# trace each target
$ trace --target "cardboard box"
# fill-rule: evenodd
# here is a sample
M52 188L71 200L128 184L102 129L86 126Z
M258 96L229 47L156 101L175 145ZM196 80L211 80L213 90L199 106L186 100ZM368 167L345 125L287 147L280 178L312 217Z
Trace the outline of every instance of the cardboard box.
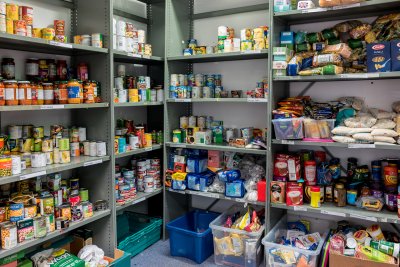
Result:
M391 53L390 42L381 42L377 43L367 44L367 71L370 72L387 72L391 71Z
M273 61L273 68L271 69L276 70L286 70L288 65L286 61Z
M276 61L289 61L291 58L293 54L293 50L291 50L287 47L274 47L273 50L273 60Z
M120 267L125 266L129 266L130 264L131 254L118 249L115 249L114 254L114 258L109 257L105 256L104 259L109 262L111 266L116 266Z
M291 0L274 0L274 12L282 12L291 10Z
M394 71L400 71L400 40L395 40L391 41L391 54L392 66L391 70Z
M209 150L208 153L208 167L215 168L221 168L223 163L223 153L224 152L220 151Z
M273 76L275 77L279 77L286 76L286 68L285 70L279 69L281 70L275 70L274 68L273 72Z
M281 45L294 45L294 32L281 32L280 41Z
M357 258L342 255L330 254L329 257L329 266L332 267L384 267L397 267L400 265L396 264L391 264L375 262L375 261L356 259Z

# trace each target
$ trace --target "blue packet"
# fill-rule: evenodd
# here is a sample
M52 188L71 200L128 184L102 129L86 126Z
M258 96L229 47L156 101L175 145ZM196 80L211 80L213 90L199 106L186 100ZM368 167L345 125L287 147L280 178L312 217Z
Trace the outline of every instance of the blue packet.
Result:
M188 173L201 173L206 171L207 169L207 158L192 157L187 159L187 165L186 169Z
M172 180L171 187L174 190L186 190L187 184L186 180L182 181Z
M237 181L230 182L226 182L225 191L225 196L228 197L239 198L243 198L245 194L244 180L235 180Z
M232 182L240 179L241 177L241 175L240 170L228 170L226 171L222 171L218 172L218 177L220 181L225 182Z
M196 191L200 191L200 179L198 174L192 173L188 173L186 177L187 181L187 185L188 189Z

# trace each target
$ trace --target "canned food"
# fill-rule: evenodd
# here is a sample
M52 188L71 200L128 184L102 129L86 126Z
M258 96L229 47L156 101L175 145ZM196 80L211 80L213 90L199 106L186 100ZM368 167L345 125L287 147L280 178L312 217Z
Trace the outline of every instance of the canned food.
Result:
M82 203L83 214L83 218L89 218L93 216L93 204L89 202L86 202Z
M56 217L59 218L61 217L66 218L70 221L72 219L71 210L71 206L68 204L64 204L60 206L57 209Z
M70 143L69 138L60 138L59 141L58 147L60 151L69 151L70 149Z
M47 214L46 216L45 214L46 224L47 232L50 233L55 231L55 221L54 214Z
M189 125L189 118L187 116L183 116L181 117L180 118L180 128L184 128L183 129L188 127Z
M54 164L54 152L50 151L51 152L45 152L46 161L46 165L50 165Z
M24 204L22 203L10 203L9 208L9 220L12 222L16 222L24 219Z
M80 195L78 194L74 194L76 195L70 195L69 198L69 202L71 205L71 207L76 206L81 202Z
M53 154L53 163L55 164L59 164L61 161L60 152L59 148L54 148L53 151L54 149Z
M43 152L49 152L53 151L53 140L48 137L47 137L43 139L41 146L42 149L40 150Z
M34 238L34 231L33 220L31 219L27 219L17 222L17 231L18 243L21 243L25 241L30 240Z
M42 139L38 138L36 139L34 139L33 150L35 152L41 152L42 150Z
M74 143L70 143L71 158L72 157L78 157L80 156L80 152L79 143L77 142L72 142Z
M18 155L13 155L11 156L12 164L12 174L15 175L20 174L22 172L21 165L21 157Z
M44 138L44 128L43 126L39 126L37 127L33 127L33 138Z
M102 141L98 141L96 144L96 156L100 157L101 156L105 156L106 154L106 142Z
M181 143L182 141L182 131L179 129L175 129L177 130L173 130L173 137L172 139L173 143Z
M82 206L80 203L79 205L73 206L71 207L72 221L73 222L79 221L83 220L83 211Z
M54 20L54 23L55 35L65 35L65 21L63 20Z
M89 143L90 151L90 155L91 157L95 157L97 154L97 145L96 141L92 141Z
M190 116L188 120L189 122L189 127L197 127L197 116Z
M46 40L54 40L55 34L55 30L52 28L43 28L41 31L42 38Z
M17 246L17 227L13 224L11 223L7 223L1 226L1 241L2 249L11 249Z
M46 154L44 153L39 152L35 152L31 154L31 167L35 168L44 167L45 167L47 163L46 158Z
M42 238L46 236L47 234L46 217L44 216L40 216L42 217L36 217L33 219L34 225L34 234L35 238Z
M80 198L82 202L85 202L89 200L89 193L88 189L84 188L80 188L79 191Z
M97 47L102 48L103 46L103 34L99 33L93 33L92 36L92 45L93 47Z
M69 220L67 218L63 217L60 217L56 219L56 228L57 230L61 230L69 228Z
M18 141L19 145L19 151L23 153L26 152L31 152L34 143L34 139L32 138L26 138L24 139L19 139Z

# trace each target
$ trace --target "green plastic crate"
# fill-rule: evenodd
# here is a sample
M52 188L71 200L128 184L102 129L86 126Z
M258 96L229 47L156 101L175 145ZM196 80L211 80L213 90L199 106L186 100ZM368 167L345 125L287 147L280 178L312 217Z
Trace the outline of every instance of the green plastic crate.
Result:
M129 253L133 256L137 255L148 247L157 242L161 237L161 233L162 219L147 216L142 214L126 211L117 217L117 235L118 249L122 250Z

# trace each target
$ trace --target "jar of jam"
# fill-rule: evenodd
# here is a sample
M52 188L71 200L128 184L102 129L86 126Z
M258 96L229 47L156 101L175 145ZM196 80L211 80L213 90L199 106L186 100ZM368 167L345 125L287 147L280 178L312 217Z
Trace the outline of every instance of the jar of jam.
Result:
M2 80L0 80L0 106L4 106L5 104L5 89L4 84ZM1 150L1 146L0 148Z
M18 84L18 95L19 105L32 105L32 97L31 86L29 81L19 81Z
M11 106L18 105L18 86L16 81L14 80L6 80L5 82L4 80L5 92L5 102L7 106Z
M49 82L50 81L54 81L56 80L57 72L57 67L54 59L47 59L48 71Z
M95 103L94 94L94 87L93 89L91 81L86 81L85 83L84 81L83 93L84 99L84 103Z
M2 63L2 71L1 73L3 78L8 80L12 80L15 79L15 66L14 59L12 58L3 58Z
M60 104L68 104L68 93L67 86L68 82L66 81L60 81L58 85L59 105Z
M39 79L44 82L46 82L48 81L49 71L48 64L46 59L40 59L39 62Z
M55 82L54 83L54 104L59 104L59 90L58 85L59 87L59 82L57 81Z
M80 85L78 81L79 80L70 80L67 84L68 100L68 104L79 104L80 102Z
M80 79L78 82L79 84L79 94L80 102L82 105L83 101L83 83Z
M36 79L39 75L39 60L35 58L31 58L26 60L26 76L28 80L32 80Z
M38 84L37 87L37 104L39 105L43 105L44 103L44 89L42 84Z
M66 80L67 78L67 64L65 60L58 60L57 63L57 67L56 65L57 71L57 79L60 80Z
M54 104L54 88L52 83L43 83L44 99L44 104Z

